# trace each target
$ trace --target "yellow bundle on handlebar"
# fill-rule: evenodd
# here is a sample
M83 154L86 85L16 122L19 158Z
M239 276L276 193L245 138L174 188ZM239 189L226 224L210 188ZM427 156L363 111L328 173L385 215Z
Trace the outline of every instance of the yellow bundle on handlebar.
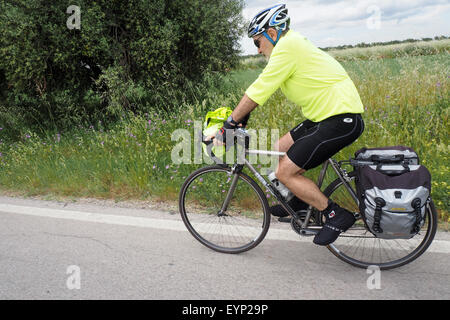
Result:
M205 117L205 120L203 126L203 135L206 137L213 135L223 126L223 122L231 115L232 109L228 107L222 107L212 111L208 112ZM225 152L225 146L212 146L211 152L217 157L221 158ZM207 146L203 143L203 150L206 155L210 156L207 151Z

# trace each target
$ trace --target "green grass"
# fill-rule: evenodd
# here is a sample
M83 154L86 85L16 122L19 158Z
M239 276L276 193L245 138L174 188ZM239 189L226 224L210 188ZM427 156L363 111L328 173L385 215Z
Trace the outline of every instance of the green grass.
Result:
M203 164L172 164L171 152L177 141L171 141L171 135L176 129L183 128L192 130L194 120L202 121L205 112L223 106L235 107L246 89L263 69L260 67L231 71L218 88L212 88L206 99L195 105L184 105L178 113L131 116L114 125L106 132L100 123L90 127L79 127L67 132L50 132L40 137L24 130L19 141L11 142L6 131L0 129L0 189L17 191L29 195L53 194L57 196L106 198L123 200L128 199L155 199L167 201L176 201L181 184L190 173ZM359 91L365 107L364 119L366 124L365 133L353 144L339 153L335 158L348 159L358 148L394 145L405 145L414 148L432 174L432 194L439 211L441 222L449 222L449 164L449 101L450 61L448 52L430 56L403 56L398 58L374 59L348 59L342 62ZM299 107L287 100L281 92L277 91L266 104L255 109L249 123L249 128L279 128L280 137L304 119ZM312 177L319 173L316 168L307 174Z

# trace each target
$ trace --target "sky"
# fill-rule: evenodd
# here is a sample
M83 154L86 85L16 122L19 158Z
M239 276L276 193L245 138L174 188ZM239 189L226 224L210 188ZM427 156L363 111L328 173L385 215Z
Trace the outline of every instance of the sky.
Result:
M396 40L431 38L441 35L450 36L450 0L331 0L287 0L283 1L265 0L245 0L245 7L243 11L244 18L249 22L259 11L277 4L283 3L287 6L291 20L290 28L304 35L319 47L329 47L347 44L382 42ZM257 54L257 50L252 40L245 36L240 40L242 55Z

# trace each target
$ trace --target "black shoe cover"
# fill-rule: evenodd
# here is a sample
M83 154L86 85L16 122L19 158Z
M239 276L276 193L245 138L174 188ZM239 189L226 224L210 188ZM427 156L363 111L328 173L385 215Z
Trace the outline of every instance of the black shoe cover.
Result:
M326 219L326 223L316 236L314 238L313 242L318 245L328 245L334 242L338 237L341 233L346 231L354 224L356 220L353 214L347 210L340 207L334 203L331 203L327 209L323 213Z
M305 210L310 206L298 198L294 196L288 203L288 204L294 211ZM270 212L273 216L280 217L285 217L289 216L289 213L280 205L276 205L271 207L270 208Z

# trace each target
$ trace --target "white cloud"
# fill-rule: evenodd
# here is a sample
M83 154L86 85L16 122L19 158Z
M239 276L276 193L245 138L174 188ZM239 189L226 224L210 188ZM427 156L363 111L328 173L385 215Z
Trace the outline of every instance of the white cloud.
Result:
M366 0L350 1L313 0L293 1L287 0L286 2L291 18L291 28L304 34L320 46L332 46L344 44L354 44L360 42L366 42L400 40L407 38L432 37L438 35L448 35L450 28L450 2L446 0ZM249 20L259 11L278 2L267 0L246 0L247 5L243 12L244 17ZM381 15L380 29L370 30L367 25L367 20L377 12L367 10L372 6L378 8ZM244 38L241 43L245 54L252 54L256 52L251 40Z

